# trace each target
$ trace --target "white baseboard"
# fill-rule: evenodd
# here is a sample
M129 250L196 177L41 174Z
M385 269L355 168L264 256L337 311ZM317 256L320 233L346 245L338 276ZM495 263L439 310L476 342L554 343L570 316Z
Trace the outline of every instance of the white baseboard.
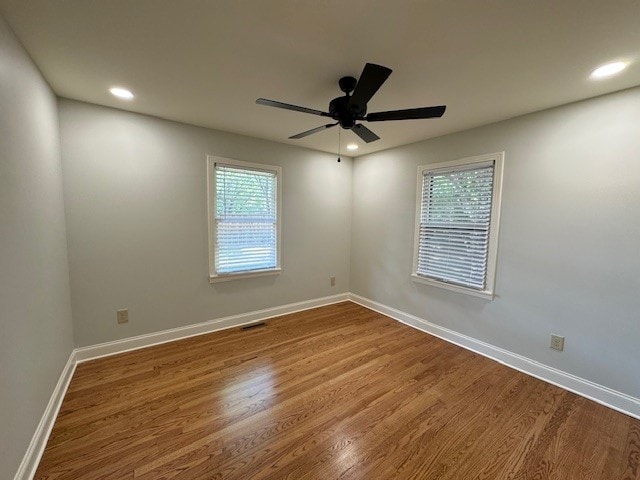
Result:
M499 362L507 366L572 392L640 420L640 399L609 388L543 364L534 360L440 326L418 317L355 294L351 293L348 298L353 302L380 313L419 330Z
M29 480L33 478L45 448L66 392L76 367L76 359L75 350L72 351L55 387L22 461L14 477L14 480Z
M80 363L86 361L139 349L190 337L236 327L278 316L297 312L349 300L349 293L345 293L314 299L221 318L187 326L142 335L76 349L76 361Z

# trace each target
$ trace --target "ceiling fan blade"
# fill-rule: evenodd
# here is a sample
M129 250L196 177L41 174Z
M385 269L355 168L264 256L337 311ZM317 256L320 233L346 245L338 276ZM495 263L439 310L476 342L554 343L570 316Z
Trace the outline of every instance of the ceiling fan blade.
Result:
M306 113L322 116L330 116L329 113L317 110L276 101L262 98L258 98L256 101L257 104L279 108Z
M370 143L374 141L379 140L379 137L368 128L361 124L356 124L351 130L358 135L361 139L367 143Z
M446 108L445 104L440 106L437 106L400 110L380 112L371 113L366 116L365 120L373 122L380 121L397 120L418 119L439 118L445 113Z
M357 83L352 95L349 100L349 106L352 110L356 107L363 108L369 101L387 79L392 72L389 68L375 64L367 63L364 68Z
M312 129L289 137L289 139L299 139L310 135L321 131L335 126L338 124L336 123L332 124L328 124L318 127Z

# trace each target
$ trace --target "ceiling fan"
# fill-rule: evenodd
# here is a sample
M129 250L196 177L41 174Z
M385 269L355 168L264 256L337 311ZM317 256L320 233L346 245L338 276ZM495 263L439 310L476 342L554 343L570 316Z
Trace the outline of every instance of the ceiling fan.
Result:
M380 139L376 134L359 122L365 121L372 122L397 120L439 118L445 113L446 105L389 111L371 113L367 114L367 104L373 96L387 79L392 72L389 68L367 62L358 80L349 76L339 78L339 87L346 95L331 100L329 107L329 113L313 109L262 98L256 100L257 104L269 106L331 118L337 122L323 125L289 137L289 139L299 139L335 126L339 124L344 129L350 129L367 143Z

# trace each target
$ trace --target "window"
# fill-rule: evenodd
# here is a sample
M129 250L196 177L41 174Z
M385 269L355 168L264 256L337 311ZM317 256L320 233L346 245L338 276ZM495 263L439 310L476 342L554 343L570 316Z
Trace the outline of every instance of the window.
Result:
M418 178L413 277L416 281L486 298L493 299L497 248L502 170L504 153L496 153L449 162L418 167Z
M210 256L210 282L216 282L230 280L243 277L277 274L280 270L280 211L281 167L256 164L209 156L208 161L208 188Z

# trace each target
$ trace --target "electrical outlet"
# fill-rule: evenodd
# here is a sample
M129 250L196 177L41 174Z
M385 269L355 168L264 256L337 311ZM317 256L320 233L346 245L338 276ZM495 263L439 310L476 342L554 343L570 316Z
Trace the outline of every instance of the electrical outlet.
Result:
M336 278L337 277L333 276L331 277L330 278L330 286L335 286L336 282Z
M117 323L119 324L128 323L129 319L128 314L128 309L119 309L121 310L117 310Z
M559 351L563 351L564 345L564 337L559 335L551 334L550 348Z

